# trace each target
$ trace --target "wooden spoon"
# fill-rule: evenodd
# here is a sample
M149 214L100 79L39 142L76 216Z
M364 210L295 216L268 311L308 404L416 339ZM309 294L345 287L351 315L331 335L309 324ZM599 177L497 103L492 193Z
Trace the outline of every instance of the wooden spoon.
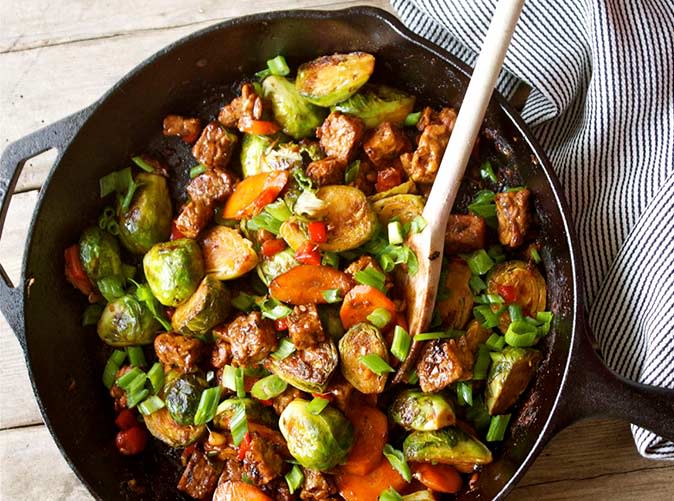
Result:
M428 224L422 232L412 235L407 243L417 256L419 264L418 272L413 276L405 274L404 283L408 312L410 335L414 336L428 328L435 303L440 275L447 222L476 138L478 134L518 18L525 0L499 0L483 44L445 152L422 215ZM403 382L407 372L415 363L422 348L422 343L414 341L408 356L394 377L393 383Z

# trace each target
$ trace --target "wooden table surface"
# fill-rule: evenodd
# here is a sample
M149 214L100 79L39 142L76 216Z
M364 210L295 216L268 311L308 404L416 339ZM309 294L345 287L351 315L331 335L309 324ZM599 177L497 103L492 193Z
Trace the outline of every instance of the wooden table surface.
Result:
M366 3L388 9L387 1L285 0L232 1L200 0L189 2L174 0L117 1L113 2L66 0L55 2L44 0L5 1L0 5L0 147L93 102L130 69L160 48L198 29L230 17L256 12L295 8L334 9ZM672 500L674 491L674 463L647 461L636 454L627 423L604 420L594 420L577 424L559 434L544 451L513 493L511 499L627 499ZM62 458L44 425L33 395L20 347L4 318L0 318L0 500L78 500L91 498ZM52 164L54 153L48 152L27 162L12 201L0 245L0 260L14 281L18 278L27 228L40 186Z

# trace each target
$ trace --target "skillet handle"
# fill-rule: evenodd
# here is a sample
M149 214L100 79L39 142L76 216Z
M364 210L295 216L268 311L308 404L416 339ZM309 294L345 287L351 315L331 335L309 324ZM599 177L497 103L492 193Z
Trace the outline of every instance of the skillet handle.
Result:
M52 148L57 149L59 158L91 112L93 105L36 131L8 145L0 158L0 238L9 206L19 176L26 161ZM0 265L0 310L15 333L23 349L25 350L25 337L23 317L24 295L24 278L17 284L12 283L1 263Z
M573 357L566 380L560 408L561 413L559 422L562 427L580 419L596 416L604 416L624 420L650 431L670 441L674 441L674 390L633 382L615 373L606 366L592 346L589 336L581 334L586 336L579 345L578 355Z

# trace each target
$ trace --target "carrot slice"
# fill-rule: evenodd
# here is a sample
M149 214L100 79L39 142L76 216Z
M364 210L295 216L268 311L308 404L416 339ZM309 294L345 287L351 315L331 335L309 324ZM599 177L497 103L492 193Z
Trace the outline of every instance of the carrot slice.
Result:
M377 501L380 494L391 486L398 491L402 490L407 484L397 471L391 466L388 460L382 458L378 466L368 474L363 476L345 472L340 469L336 476L336 480L340 495L347 501Z
M343 472L359 475L366 475L375 469L381 461L383 449L387 441L388 433L388 424L386 415L376 408L369 406L358 406L347 411L347 416L353 425L354 431L355 443L349 454L346 462L342 467Z
M280 301L296 305L300 305L312 303L327 303L323 292L330 289L338 289L341 296L347 293L353 285L351 278L344 273L332 267L311 265L300 265L275 278L269 286L271 296Z
M214 493L213 497L213 501L272 501L272 498L263 493L259 488L251 484L241 481L234 481L230 480L220 484Z
M377 308L383 308L389 311L391 315L391 321L395 321L396 315L396 309L395 305L384 293L373 287L366 285L356 285L345 297L340 312L340 318L345 329L347 329L359 323L367 321L367 317Z
M79 255L79 244L74 244L66 249L64 252L65 264L65 274L66 278L70 283L84 294L88 296L92 293L94 289L92 284L85 271Z
M285 186L289 179L289 175L288 171L272 171L244 178L236 187L234 191L225 204L223 212L223 218L228 219L235 219L239 220L245 217L251 217L257 214L268 204L274 201Z
M462 480L460 475L455 468L449 465L440 464L434 465L426 463L415 463L411 465L413 472L413 476L430 489L437 492L450 493L455 493L459 491L462 485Z

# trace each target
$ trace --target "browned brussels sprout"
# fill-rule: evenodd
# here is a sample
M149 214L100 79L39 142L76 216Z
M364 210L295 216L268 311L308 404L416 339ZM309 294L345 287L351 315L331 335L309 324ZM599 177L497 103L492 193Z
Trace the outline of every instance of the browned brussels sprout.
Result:
M434 431L414 431L404 440L403 449L405 457L408 461L447 464L454 465L462 469L468 469L475 465L487 464L492 462L492 455L489 449L477 439L457 428L450 428Z
M455 424L456 419L452 405L442 394L432 394L424 393L418 390L405 390L396 397L391 405L389 412L392 421L408 430L427 431L434 431Z
M208 333L210 329L224 321L230 309L230 293L221 282L208 274L190 298L176 308L171 321L172 326L175 331L186 336L201 336Z
M203 378L196 374L185 374L171 380L164 388L164 400L169 413L175 422L180 425L193 425L196 412L200 401L201 395L206 386L206 382Z
M172 210L171 201L166 178L160 175L148 173L138 173L135 180L139 184L131 204L127 211L122 211L119 207L119 221L120 239L123 245L131 252L137 254L144 254L155 244L168 240L171 230Z
M329 229L328 236L328 242L319 245L322 250L339 252L353 249L367 242L375 232L377 220L376 216L363 192L355 187L340 185L322 187L315 195L325 203L324 219Z
M363 120L367 128L373 128L384 122L390 122L396 124L402 123L407 116L413 109L415 98L401 91L385 86L376 86L368 84L348 99L333 106L332 110L357 116Z
M189 298L197 288L204 274L204 265L200 247L194 240L184 238L154 245L143 259L144 272L149 286L154 296L165 306L177 306Z
M312 414L308 408L309 401L301 399L294 399L285 409L279 418L279 428L287 443L289 452L303 467L326 472L345 460L354 442L354 437L352 425L340 411L330 406L325 407L319 414Z
M374 56L363 52L354 52L347 54L336 54L328 56L323 56L303 64L299 67L295 84L300 94L312 103L318 106L327 107L334 105L349 98L365 84L374 70L375 60Z
M410 222L422 214L424 207L424 200L422 196L410 194L397 194L373 202L372 206L382 224L386 224L396 217L402 224Z
M245 238L235 229L223 226L214 226L201 237L201 243L206 273L219 280L229 280L237 278L252 270L257 264L258 258L251 241Z
M473 295L469 285L472 274L470 269L464 260L454 259L449 261L446 267L446 277L443 285L446 298L438 301L436 308L444 326L455 329L463 329L472 316L473 300Z
M296 139L300 139L312 135L317 127L321 125L327 112L309 102L299 94L294 84L283 77L271 75L264 79L262 86L264 97L271 102L275 120L283 127L283 132Z
M168 409L165 407L143 418L149 432L155 437L171 447L178 448L183 448L197 441L203 434L206 430L206 426L180 425L176 423L169 413Z
M81 262L89 279L95 284L99 280L107 277L122 276L123 272L122 262L120 256L120 249L117 240L108 232L97 227L90 227L85 230L82 235L79 242L79 254Z
M254 399L248 398L238 398L234 397L223 401L219 404L216 415L213 420L213 425L217 428L223 430L229 430L231 425L230 421L235 412L239 409L240 404L244 403L247 420L273 428L275 428L277 423L277 418L271 408L264 406Z
M487 380L487 385L485 393L487 408L491 415L504 414L517 400L521 393L525 390L536 371L538 363L541 359L541 354L538 350L512 347L508 346L500 352L492 353L492 365Z
M387 379L387 374L378 375L370 370L360 359L363 355L374 354L378 355L388 363L388 351L385 341L377 328L367 323L359 323L350 328L339 341L340 367L345 379L359 391L366 394L374 394L383 392Z
M107 304L103 310L97 324L97 331L100 338L108 345L119 347L135 345L149 344L153 342L154 338L160 327L152 314L143 303L139 302L134 296L124 295Z
M265 364L266 368L291 385L303 391L310 393L323 393L331 376L338 364L338 353L332 339L303 350L297 350L283 359L276 359L273 355L266 359Z

